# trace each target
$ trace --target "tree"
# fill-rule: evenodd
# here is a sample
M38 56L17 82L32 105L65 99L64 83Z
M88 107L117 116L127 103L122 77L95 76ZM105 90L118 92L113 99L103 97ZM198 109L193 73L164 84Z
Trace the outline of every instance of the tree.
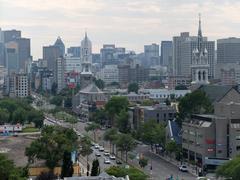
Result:
M139 87L137 83L131 83L130 85L129 83L128 90L129 94L131 92L135 92L137 95L139 88Z
M102 79L98 79L94 81L96 86L100 89L102 89L103 90L105 86L105 84L103 80Z
M204 92L200 90L197 90L193 92L185 95L184 97L180 99L178 108L179 106L178 120L183 120L193 114L204 113L212 113L213 111L213 106L210 101L209 99Z
M23 124L26 120L27 118L26 114L28 113L21 107L18 107L20 108L16 108L18 109L14 111L12 115L12 121L14 124L19 123Z
M183 85L177 85L175 88L175 90L187 90L188 89L187 86Z
M54 95L58 94L57 93L57 83L55 81L52 85L51 89L51 93Z
M105 125L106 123L107 115L105 111L103 110L105 109L98 109L92 114L91 118L91 122L92 121L96 123L101 125Z
M94 159L96 160L93 160L91 172L91 176L98 176L100 174L100 170L99 163L98 159Z
M150 106L154 105L154 101L149 99L144 100L141 104L141 105L146 106Z
M25 177L24 174L22 170L22 169L15 167L14 163L12 163L14 162L10 160L4 155L0 154L0 179L3 180L9 180L7 179L12 180L10 179L18 180L22 180L26 179L26 175Z
M117 177L125 177L127 175L129 176L130 180L147 180L148 178L148 176L143 172L136 168L132 167L127 168L118 166L111 166L110 168L106 169L106 172L110 175Z
M72 98L70 97L66 97L64 100L64 107L69 108L73 107L72 106Z
M142 129L141 128L142 134L142 140L147 143L151 145L151 148L153 152L153 145L156 144L161 144L163 146L165 142L165 126L163 124L159 124L154 120L148 120L148 121L144 123Z
M9 121L10 114L9 113L7 110L7 109L0 108L0 125L6 123L10 122Z
M55 96L50 99L50 103L55 105L58 106L62 106L63 98L60 96Z
M64 128L57 126L58 127L50 126L45 126L42 130L40 138L32 142L29 147L27 147L25 151L25 155L28 156L28 159L30 163L34 162L35 159L40 159L45 160L45 163L48 168L52 171L59 163L59 162L63 160L63 156L64 152L71 152L76 149L77 149L78 145L78 137L77 135L72 129Z
M129 121L129 116L128 111L127 113L124 109L123 111L121 111L117 117L117 126L120 132L125 133L130 133L131 129L131 125Z
M177 145L175 141L173 140L170 141L166 143L166 147L165 147L167 152L171 155L173 155L171 154L177 150Z
M127 134L119 134L117 140L117 144L116 142L118 150L120 150L122 153L125 152L126 163L128 160L128 152L134 149L136 145L135 141L132 137L131 135Z
M110 116L110 120L109 124L112 125L114 125L114 121L116 117L120 112L124 110L126 111L128 107L128 99L126 97L118 96L113 96L107 103L105 106L105 110L108 114L109 118Z
M217 177L221 177L228 178L234 180L238 180L240 176L240 156L238 156L233 159L218 167L216 171L216 173Z
M110 128L112 129L107 129L109 130L105 131L104 135L104 139L105 141L109 141L110 145L110 152L111 150L113 154L114 152L114 142L116 141L117 137L117 132L118 134L117 129L113 128Z
M27 117L26 117L28 121L29 122L33 122L35 125L35 127L40 128L43 126L44 116L44 114L40 111L38 111L34 109L33 109L27 113Z
M80 154L85 157L86 155L87 159L87 177L89 174L89 168L88 157L93 151L91 148L91 142L89 138L85 137L83 137L82 139L81 137L80 144Z
M97 131L100 127L100 125L96 123L93 123L89 124L89 125L85 127L85 129L88 133L88 131L93 131L94 139L95 142L96 140L96 129Z
M139 160L139 164L141 168L145 168L143 167L147 166L148 162L148 159L144 158L140 158Z
M168 98L165 100L165 104L168 106L172 105L171 104L170 100Z
M61 170L61 178L63 179L65 177L72 177L74 171L73 166L73 164L71 158L71 153L66 151L65 150L63 157L63 162Z

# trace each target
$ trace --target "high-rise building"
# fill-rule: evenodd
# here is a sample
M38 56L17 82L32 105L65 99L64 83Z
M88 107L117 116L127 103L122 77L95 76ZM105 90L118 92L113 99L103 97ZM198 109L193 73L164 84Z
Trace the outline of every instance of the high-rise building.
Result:
M5 87L5 94L11 97L21 97L19 98L30 96L31 90L30 86L30 82L29 78L27 74L20 74L12 73L5 77L5 83L4 81Z
M43 49L43 60L47 61L47 66L49 70L54 70L55 66L56 59L60 57L61 55L61 51L59 47L55 46L44 46Z
M61 38L59 37L58 37L54 44L54 46L59 47L62 58L63 57L65 53L65 46Z
M191 76L191 66L193 58L193 50L197 48L198 37L194 36L189 36L189 32L184 32L179 36L173 37L173 71L174 75L187 76ZM202 41L203 47L205 47L206 48L208 57L208 60L210 67L208 74L209 78L213 78L214 76L214 68L215 64L214 60L215 54L215 42L213 41L209 41L208 42L207 37L203 37L203 43Z
M30 39L28 38L18 38L15 40L18 45L18 49L19 61L19 70L23 72L25 72L26 68L28 64L31 60L31 56L30 43Z
M172 70L173 71L171 67L172 61L173 48L172 41L162 41L161 44L161 60L160 65L167 66L168 70L169 73L172 74Z
M100 51L100 57L102 65L102 66L109 65L114 65L118 64L120 57L121 56L125 54L125 48L117 47L113 44L104 44Z
M209 67L210 69L208 58L208 52L206 48L207 47L204 47L202 34L201 25L201 20L199 16L199 24L198 33L197 48L194 49L192 53L193 53L192 65L191 66L192 80L192 84L198 84L202 85L209 84L208 78L209 72Z
M106 84L110 84L114 82L118 82L117 83L119 82L119 77L118 66L116 65L105 65L105 67L101 69L100 79L102 79Z
M84 38L81 42L81 57L82 67L82 71L80 75L80 83L81 89L85 88L86 87L92 83L93 74L92 73L92 44L87 35L87 33L85 33L85 37Z
M173 60L172 64L173 74L176 75L180 75L181 73L181 46L183 42L190 38L189 33L190 32L182 32L181 31L180 36L174 36L173 39Z
M142 62L143 65L146 66L159 65L160 64L159 49L159 45L154 43L150 45L144 45L144 52L145 58L145 62Z
M240 38L236 38L232 37L232 38L221 39L217 40L217 63L235 63L240 61Z
M6 67L8 71L9 74L14 73L12 72L18 73L19 71L19 58L18 43L13 41L11 41L5 44L6 52Z
M75 47L69 47L67 50L67 54L71 54L73 58L74 57L80 57L81 47L79 46Z
M66 62L64 58L62 57L58 57L60 58L57 58L55 62L56 62L56 69L55 73L57 86L57 90L58 94L64 87L65 89L66 84L65 79L65 75L64 77L65 72Z
M14 41L18 38L21 38L21 31L15 30L6 30L4 31L3 32L3 37L4 43L11 42L9 41Z
M65 56L66 63L66 67L65 69L66 73L72 72L73 71L79 73L82 71L81 61L80 57L75 57L70 54L69 54Z
M0 43L4 43L4 33L0 27Z
M0 42L0 64L1 66L5 66L6 63L5 58L5 46L3 42Z
M239 85L240 83L240 62L235 62L237 63L218 63L216 69L216 78L221 80L220 84L223 85L232 85L230 86Z

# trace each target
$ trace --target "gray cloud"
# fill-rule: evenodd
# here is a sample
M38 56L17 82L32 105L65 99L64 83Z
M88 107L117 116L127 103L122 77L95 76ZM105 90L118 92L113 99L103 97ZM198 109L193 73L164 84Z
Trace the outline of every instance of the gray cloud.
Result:
M137 0L66 0L0 0L0 26L4 29L21 29L24 36L32 38L32 53L35 58L41 57L42 47L44 45L52 44L58 35L62 37L67 46L72 45L79 45L86 27L93 42L94 51L98 51L103 43L115 43L119 46L125 46L138 52L142 51L144 44L155 42L159 44L161 40L167 40L172 38L172 36L177 35L182 31L188 31L192 34L196 34L198 13L202 13L204 35L208 36L212 40L219 38L231 36L239 36L240 20L240 2L236 0Z

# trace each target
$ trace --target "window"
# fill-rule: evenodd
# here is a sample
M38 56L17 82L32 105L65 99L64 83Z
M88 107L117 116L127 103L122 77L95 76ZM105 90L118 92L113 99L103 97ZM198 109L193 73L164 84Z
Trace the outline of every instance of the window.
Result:
M239 151L240 150L240 146L236 146L236 150Z

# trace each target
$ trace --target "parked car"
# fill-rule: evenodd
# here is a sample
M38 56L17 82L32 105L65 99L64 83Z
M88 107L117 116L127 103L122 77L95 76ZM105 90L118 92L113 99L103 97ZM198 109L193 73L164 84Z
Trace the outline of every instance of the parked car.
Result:
M95 155L96 157L100 157L102 155L100 153L96 153Z
M94 147L95 149L99 149L100 147L97 143Z
M99 149L99 151L103 152L104 150L104 148L100 146Z
M209 178L205 177L197 177L196 180L211 180Z
M104 164L110 164L111 163L109 159L104 159Z
M122 164L122 162L118 160L116 160L116 164L120 164L118 165Z
M111 160L115 160L117 158L113 155L109 155L111 156L109 157Z
M185 165L181 165L179 168L180 171L184 172L188 172L187 166Z
M209 178L205 177L200 176L202 177L197 177L196 180L211 180Z

